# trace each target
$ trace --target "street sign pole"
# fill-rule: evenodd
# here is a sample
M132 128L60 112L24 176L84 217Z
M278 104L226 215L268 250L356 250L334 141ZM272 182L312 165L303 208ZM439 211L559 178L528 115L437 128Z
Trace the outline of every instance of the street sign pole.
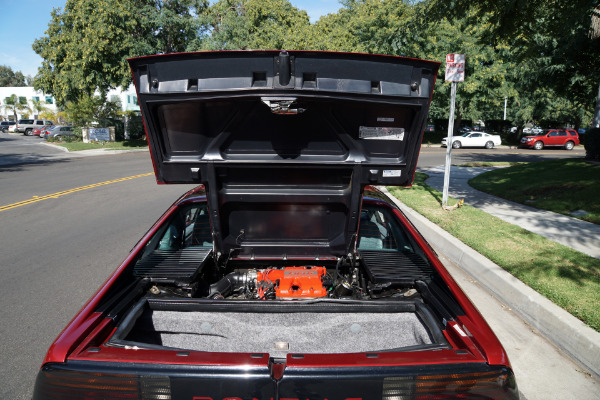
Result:
M451 158L453 135L454 125L455 103L457 82L453 81L451 84L451 99L449 120L448 127L448 132L446 158L444 180L442 203L443 208L447 206L449 185L450 174Z
M451 99L447 138L446 142L447 146L443 193L442 202L442 208L449 209L447 205L451 164L451 155L453 143L454 118L457 83L464 81L465 73L465 54L447 54L446 59L446 69L445 80L451 82Z

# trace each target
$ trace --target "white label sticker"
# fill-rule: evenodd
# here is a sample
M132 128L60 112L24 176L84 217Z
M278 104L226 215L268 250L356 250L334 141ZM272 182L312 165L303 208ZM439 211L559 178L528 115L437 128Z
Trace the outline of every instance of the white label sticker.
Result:
M377 120L379 122L394 122L395 118L387 117L378 117Z
M383 177L400 177L401 175L401 170L384 170L383 173Z
M359 138L369 140L392 140L403 141L405 132L404 128L388 127L369 127L361 126L359 130Z

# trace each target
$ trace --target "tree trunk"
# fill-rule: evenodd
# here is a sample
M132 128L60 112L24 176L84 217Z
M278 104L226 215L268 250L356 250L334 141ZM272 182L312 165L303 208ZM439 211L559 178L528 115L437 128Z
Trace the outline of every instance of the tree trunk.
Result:
M460 110L460 106L458 107L456 107L456 115L454 125L454 131L453 135L455 136L459 136L460 128L462 121L462 115Z

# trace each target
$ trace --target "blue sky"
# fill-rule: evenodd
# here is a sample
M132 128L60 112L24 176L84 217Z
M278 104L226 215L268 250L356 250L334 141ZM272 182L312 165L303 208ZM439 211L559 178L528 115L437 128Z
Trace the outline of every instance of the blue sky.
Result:
M66 0L0 0L0 5L2 20L0 24L0 65L7 65L15 71L20 71L27 75L35 76L42 60L32 49L32 44L35 39L43 36L48 26L53 8L64 7ZM299 9L306 10L312 22L316 21L320 16L335 12L341 7L338 0L291 0L291 3Z

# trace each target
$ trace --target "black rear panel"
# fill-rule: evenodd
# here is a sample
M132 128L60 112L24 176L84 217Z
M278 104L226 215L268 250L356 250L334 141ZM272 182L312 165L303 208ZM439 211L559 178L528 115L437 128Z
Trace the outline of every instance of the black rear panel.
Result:
M479 363L463 364L380 367L357 367L285 368L282 377L276 376L282 372L271 365L226 367L221 366L184 365L79 362L64 364L48 364L38 374L33 396L34 400L77 398L120 399L124 398L173 400L180 399L203 400L238 399L295 399L310 400L379 399L388 400L407 399L490 399L517 400L519 396L512 371L502 367L494 367Z

